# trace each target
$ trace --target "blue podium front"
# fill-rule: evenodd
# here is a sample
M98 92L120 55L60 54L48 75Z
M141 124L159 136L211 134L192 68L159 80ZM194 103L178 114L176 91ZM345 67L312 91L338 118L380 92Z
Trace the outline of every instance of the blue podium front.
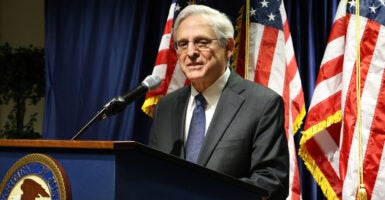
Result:
M158 151L136 142L130 141L119 142L115 141L75 141L53 140L0 140L0 176L4 182L5 176L9 170L18 160L27 155L36 153L46 155L55 159L62 167L68 179L72 199L116 200L125 199L260 199L258 192L256 187L233 178L202 167L167 154Z

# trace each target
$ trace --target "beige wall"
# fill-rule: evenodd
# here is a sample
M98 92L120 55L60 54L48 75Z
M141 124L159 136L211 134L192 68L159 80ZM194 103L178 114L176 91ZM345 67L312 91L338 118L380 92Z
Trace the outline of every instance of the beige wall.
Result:
M31 44L38 47L44 47L44 0L0 0L0 41L3 42L8 41L13 47L23 46L27 46Z
M13 47L27 46L32 45L36 47L44 47L44 7L44 0L0 0L0 43L8 42ZM31 113L38 112L38 120L35 124L35 131L42 133L42 125L44 104L44 100L41 100L37 106L28 107L26 116L29 116ZM0 126L3 126L10 108L9 106L0 105Z

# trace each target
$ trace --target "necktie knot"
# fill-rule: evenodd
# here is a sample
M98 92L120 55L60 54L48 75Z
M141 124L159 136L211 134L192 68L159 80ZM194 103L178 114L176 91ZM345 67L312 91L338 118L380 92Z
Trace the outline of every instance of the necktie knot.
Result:
M207 102L202 94L201 93L195 96L195 100L196 106L200 106L201 107L206 108Z

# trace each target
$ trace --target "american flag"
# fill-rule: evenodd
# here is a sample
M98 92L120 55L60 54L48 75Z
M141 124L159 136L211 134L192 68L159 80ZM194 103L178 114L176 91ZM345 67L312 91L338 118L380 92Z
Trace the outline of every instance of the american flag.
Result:
M361 179L367 192L367 199L385 199L384 187L385 183L385 157L383 150L385 139L385 79L384 75L385 59L385 4L383 0L360 0L357 6L354 0L348 1L342 0L339 5L322 62L301 140L300 155L304 160L308 168L328 199L355 199ZM358 6L360 15L357 17L355 13ZM362 179L360 175L360 168L362 162ZM357 58L361 58L359 62L355 62ZM355 66L359 65L359 71Z
M305 114L304 96L300 77L295 57L291 35L283 1L279 0L270 1L264 0L252 0L250 3L250 9L248 13L250 15L249 38L249 63L246 73L244 68L236 68L237 72L246 78L271 88L283 97L285 105L285 126L290 156L290 182L289 195L287 199L301 199L299 169L298 169L296 149L293 136L298 130L301 124ZM237 38L241 41L235 51L239 53L235 57L234 66L244 66L245 45L245 34L240 33ZM246 31L244 20L240 19L238 20L242 25L237 24L237 29L241 28L242 33Z
M185 85L186 79L179 66L177 62L177 57L176 52L174 48L174 43L172 31L173 31L173 22L176 17L181 10L183 5L181 1L173 0L173 1L170 7L169 12L158 51L158 53L153 70L152 74L156 75L163 80L162 81L159 87L155 90L151 91L147 93L145 101L142 107L143 112L152 117L155 106L160 98L169 93Z
M283 1L254 0L250 2L250 11L245 13L250 14L250 53L248 71L249 76L245 77L245 69L235 66L244 66L245 44L245 23L242 12L239 17L236 24L237 35L236 38L237 43L236 50L233 56L232 64L235 69L240 75L271 88L283 97L285 104L285 111L286 118L285 123L290 155L290 187L288 199L301 199L299 172L297 162L297 155L293 136L300 126L305 113L305 108L302 87L294 52L292 41ZM186 84L186 80L177 63L176 53L173 48L172 31L172 22L179 12L182 6L175 1L171 6L153 73L164 79L160 88L146 95L146 100L142 107L143 111L151 116L153 109L159 98L181 87Z

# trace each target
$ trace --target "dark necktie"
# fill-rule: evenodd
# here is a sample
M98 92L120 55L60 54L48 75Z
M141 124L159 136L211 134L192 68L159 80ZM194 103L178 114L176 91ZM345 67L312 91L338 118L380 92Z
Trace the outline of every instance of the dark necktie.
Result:
M186 160L190 161L195 163L198 157L203 141L205 134L205 125L206 121L205 116L205 108L207 103L205 99L202 94L199 94L195 96L195 101L196 105L194 109L190 124L188 136L186 144Z

